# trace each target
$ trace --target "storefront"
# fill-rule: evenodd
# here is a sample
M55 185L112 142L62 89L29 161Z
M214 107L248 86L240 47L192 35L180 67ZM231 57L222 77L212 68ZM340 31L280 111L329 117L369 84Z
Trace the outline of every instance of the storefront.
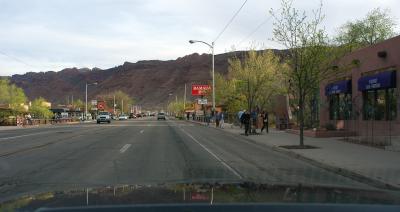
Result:
M351 80L341 80L343 81L338 81L327 85L325 88L325 96L327 97L329 104L329 119L332 120L345 120L350 118L351 116L352 106L351 101L352 99Z
M397 105L396 88L396 70L386 71L373 75L361 77L358 81L358 90L362 92L363 102L363 113L362 111L363 120L374 120L378 121L385 120L389 121L392 120L396 120L397 114L397 110L396 103Z
M338 130L347 130L355 133L360 141L366 141L378 144L386 145L399 140L400 132L400 119L399 115L400 105L400 93L398 87L400 80L400 74L398 73L400 65L400 36L382 42L356 51L346 56L338 63L339 67L348 64L356 64L347 72L339 75L334 79L327 79L322 82L320 88L320 124L321 128L326 128L326 126L332 126Z

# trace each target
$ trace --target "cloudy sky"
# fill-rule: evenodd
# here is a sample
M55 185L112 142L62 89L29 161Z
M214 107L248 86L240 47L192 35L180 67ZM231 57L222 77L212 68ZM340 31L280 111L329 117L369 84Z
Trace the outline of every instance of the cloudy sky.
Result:
M81 0L0 0L0 76L52 70L58 71L66 67L91 67L109 68L121 64L125 61L135 62L139 60L159 59L164 60L174 59L195 52L208 54L209 50L205 45L197 44L190 45L187 40L194 39L210 42L214 40L229 20L245 0ZM215 50L217 54L236 49L247 49L252 46L258 48L282 48L278 44L271 41L272 35L272 21L268 12L271 8L279 9L281 0L248 0L244 7L233 22L217 41ZM388 8L395 12L400 6L400 1L396 0L323 0L323 10L326 15L324 25L329 34L333 34L340 25L346 22L364 17L367 12L377 7ZM318 7L320 0L294 0L295 7L309 11ZM399 17L392 13L397 22ZM253 31L264 22L258 30Z

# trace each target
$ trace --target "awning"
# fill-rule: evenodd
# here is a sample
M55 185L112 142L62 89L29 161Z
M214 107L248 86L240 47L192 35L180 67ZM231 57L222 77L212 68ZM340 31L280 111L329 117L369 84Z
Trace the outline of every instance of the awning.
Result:
M351 80L343 80L334 83L328 84L325 88L325 95L330 95L342 93L351 93L352 91Z
M377 89L392 88L396 87L396 71L388 71L370 76L361 77L358 81L358 90L361 91Z

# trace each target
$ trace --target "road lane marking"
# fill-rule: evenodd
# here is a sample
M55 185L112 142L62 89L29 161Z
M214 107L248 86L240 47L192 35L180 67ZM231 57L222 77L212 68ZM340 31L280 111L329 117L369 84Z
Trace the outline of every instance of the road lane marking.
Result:
M50 132L46 131L48 132L41 132L28 134L15 136L0 138L0 141L3 140L15 139L16 138L25 137L35 135L43 134L48 133L52 133Z
M143 129L139 132L142 133L144 132L144 129Z
M126 144L120 149L120 153L124 153L131 145L132 144Z
M239 174L239 173L226 163L220 158L210 150L202 144L189 133L187 132L182 128L181 129L182 131L194 141L199 145L211 155L219 162L229 170L240 179L244 178Z

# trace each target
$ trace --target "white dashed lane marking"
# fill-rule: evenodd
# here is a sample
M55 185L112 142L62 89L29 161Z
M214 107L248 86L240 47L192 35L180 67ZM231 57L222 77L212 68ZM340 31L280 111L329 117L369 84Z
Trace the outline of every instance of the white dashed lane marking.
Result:
M120 149L120 153L124 153L131 145L132 144L126 144Z

